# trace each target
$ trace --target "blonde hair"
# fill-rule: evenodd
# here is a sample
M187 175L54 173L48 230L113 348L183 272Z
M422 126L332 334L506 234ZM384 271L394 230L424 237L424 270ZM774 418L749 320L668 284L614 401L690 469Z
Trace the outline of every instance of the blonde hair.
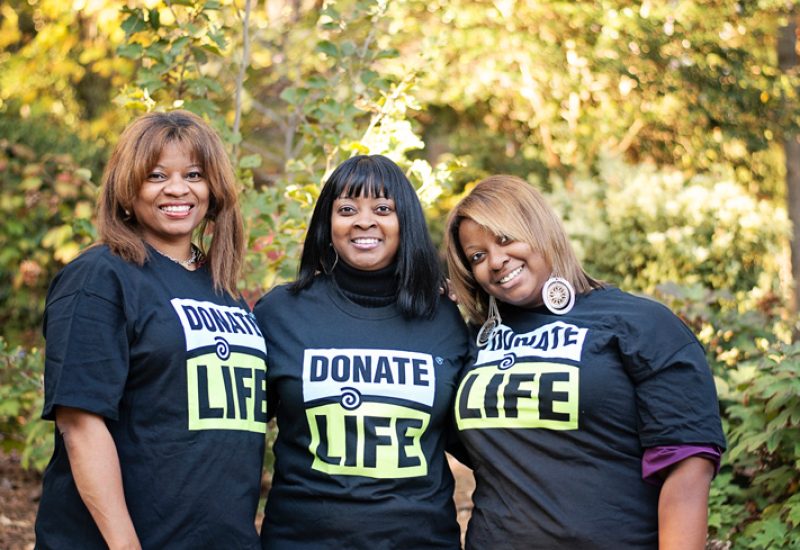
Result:
M149 256L138 223L129 213L133 210L132 206L147 175L157 163L165 146L172 143L181 145L201 167L210 190L209 209L206 216L196 229L197 244L206 257L216 292L226 291L234 297L238 295L237 285L243 262L245 239L234 172L222 142L218 135L202 118L188 111L177 110L165 113L159 112L145 114L130 124L121 135L105 169L97 217L99 244L106 244L113 253L130 262L143 265ZM202 237L210 232L210 243L207 250Z
M537 190L519 178L508 175L493 175L479 182L472 191L457 204L448 217L445 235L446 253L451 286L471 322L481 324L485 319L489 297L474 279L469 261L463 253L459 239L459 226L463 220L470 219L497 236L507 236L513 240L527 243L533 251L539 253L554 274L569 281L579 294L604 286L584 272L567 237L560 219Z

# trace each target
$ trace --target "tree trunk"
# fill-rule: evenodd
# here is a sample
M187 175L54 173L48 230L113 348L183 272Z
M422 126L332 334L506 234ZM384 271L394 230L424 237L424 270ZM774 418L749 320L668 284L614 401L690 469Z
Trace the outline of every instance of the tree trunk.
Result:
M791 252L791 259L793 286L789 301L789 307L792 313L797 312L800 304L800 135L793 131L784 135L784 142L787 194L787 211L792 227ZM791 24L781 28L778 40L778 57L779 67L782 72L797 71L798 59L796 50L797 42L797 26L796 19L792 17Z

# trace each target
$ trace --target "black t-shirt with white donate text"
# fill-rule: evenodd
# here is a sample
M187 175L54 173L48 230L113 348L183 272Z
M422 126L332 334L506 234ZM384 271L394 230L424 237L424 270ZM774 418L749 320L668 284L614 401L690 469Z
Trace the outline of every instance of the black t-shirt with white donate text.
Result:
M44 418L53 419L56 406L72 407L104 416L118 453L126 503L143 549L250 549L260 547L254 521L259 496L266 424L266 369L264 340L246 304L214 289L206 266L190 272L153 251L143 267L127 263L102 246L84 252L54 279L48 296L45 315L46 358ZM36 523L37 548L106 548L101 536L77 490L62 437L57 432L54 455L44 474L43 492Z
M533 309L501 308L502 323L461 382L456 400L456 423L473 464L477 485L473 498L475 507L467 531L467 549L579 548L584 549L649 549L658 547L657 507L660 488L642 481L641 462L644 448L669 445L725 445L713 380L702 347L686 326L668 309L654 301L609 288L578 296L574 309L564 316L553 315L543 307Z
M366 308L347 299L330 279L320 275L311 287L293 295L284 287L275 288L253 308L267 343L269 402L275 406L279 432L274 446L275 466L262 533L264 549L351 549L355 550L459 548L459 531L453 503L453 480L444 454L447 430L451 426L453 400L457 382L468 355L467 330L454 305L443 298L433 319L405 319L393 305Z

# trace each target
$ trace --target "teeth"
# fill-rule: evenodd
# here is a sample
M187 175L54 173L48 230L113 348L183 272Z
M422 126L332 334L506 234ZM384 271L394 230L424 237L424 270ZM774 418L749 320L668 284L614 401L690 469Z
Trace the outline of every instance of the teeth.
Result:
M358 238L352 240L356 244L377 244L380 240L376 238Z
M523 268L521 266L509 273L498 281L501 285L513 279L518 275L520 274Z
M161 210L170 213L185 213L189 211L190 207L189 205L182 205L176 206L170 205L168 206L164 206L160 207Z

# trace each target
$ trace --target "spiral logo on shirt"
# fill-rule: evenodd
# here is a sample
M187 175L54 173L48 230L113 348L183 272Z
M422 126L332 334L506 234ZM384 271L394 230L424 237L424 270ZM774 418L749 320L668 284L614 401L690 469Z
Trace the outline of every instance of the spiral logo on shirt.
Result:
M501 370L505 370L511 367L515 364L516 360L516 354L510 353L505 355L501 361L499 362L498 367Z
M220 337L215 337L215 341L216 343L215 347L215 351L218 357L223 361L227 360L230 356L231 352L230 347L228 343L224 338Z
M342 407L348 410L356 410L361 404L362 398L361 394L357 389L350 387L343 387L340 402Z
M266 432L267 417L266 410L266 349L263 335L247 309L238 305L232 306L190 299L173 298L170 302L182 325L186 346L186 389L188 429L192 431L205 430L240 430L262 434Z

